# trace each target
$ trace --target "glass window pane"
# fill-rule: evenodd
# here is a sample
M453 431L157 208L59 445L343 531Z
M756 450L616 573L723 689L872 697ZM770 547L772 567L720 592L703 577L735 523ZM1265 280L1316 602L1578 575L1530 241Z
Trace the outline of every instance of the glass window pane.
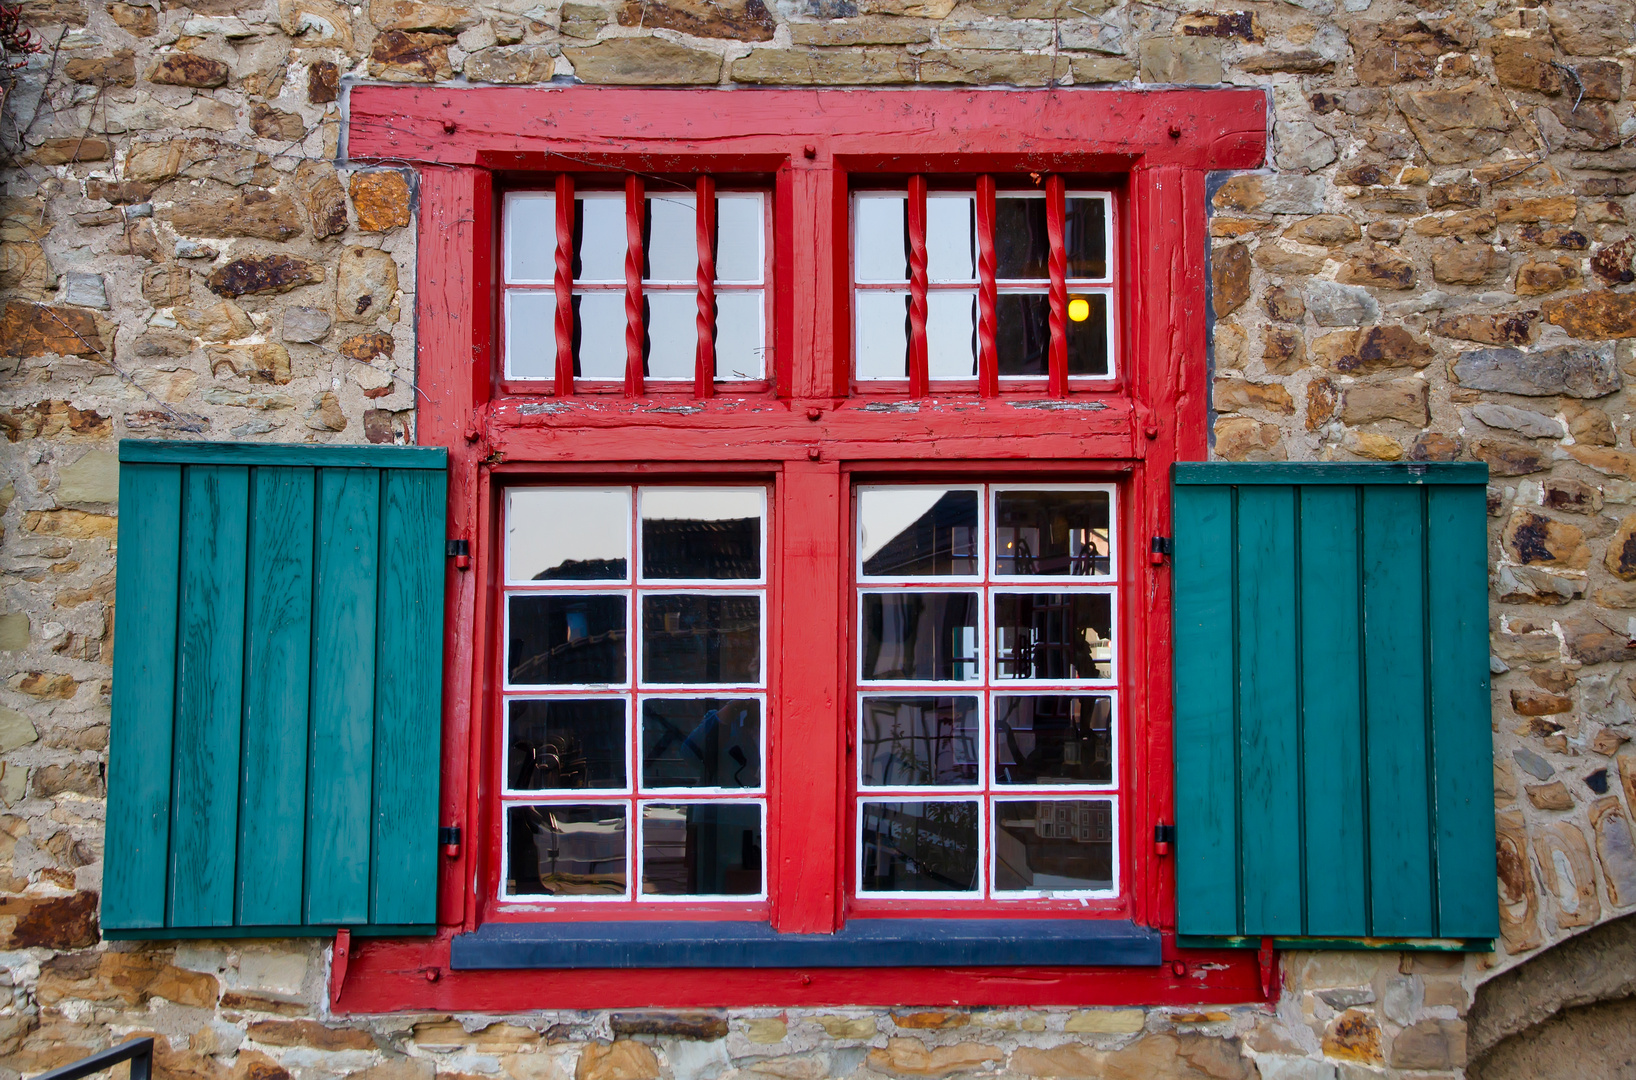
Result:
M968 379L976 377L976 310L977 296L975 292L938 290L928 292L928 318L927 333L929 377L933 379Z
M550 282L554 280L556 243L555 198L553 194L542 192L514 192L506 195L505 214L506 281L511 282Z
M509 806L506 811L508 839L508 867L505 896L621 896L627 889L627 812L623 804L589 805L547 804Z
M757 290L717 292L716 297L715 346L715 379L730 381L763 379L763 356L765 348L765 337L763 319L763 292Z
M642 596L642 679L648 684L753 684L760 681L761 602L759 597L698 594L648 595Z
M995 573L1000 576L1025 575L1105 575L1111 573L1110 494L1105 491L1001 491L996 494L994 533Z
M507 494L506 545L506 576L509 581L552 580L557 581L626 580L628 572L630 497L628 489L580 488L513 488Z
M574 312L575 374L579 378L602 380L623 380L627 353L625 339L626 323L623 292L598 291L573 295Z
M857 492L863 577L977 576L979 493L973 490L918 486L885 488L862 488Z
M644 488L641 493L642 540L642 574L645 579L695 580L759 579L761 575L761 547L763 490L758 488L670 488Z
M854 199L855 280L862 282L899 282L908 280L908 250L905 212L906 196L902 194L860 194Z
M761 195L753 194L724 194L717 197L716 281L720 282L753 283L762 281L764 224Z
M1088 292L1070 296L1066 325L1068 372L1069 376L1104 376L1110 371L1108 294L1100 292Z
M520 685L589 685L618 684L626 682L626 596L576 593L551 595L513 595L508 598L509 614L507 665L509 683Z
M512 790L619 789L626 787L626 704L624 698L510 700L507 739L507 787Z
M885 892L972 892L977 890L979 855L978 803L973 800L862 802L859 811L861 838L861 890Z
M979 678L977 594L964 592L893 592L864 594L862 600L863 652L861 678L865 680L928 681L965 681Z
M755 698L648 698L642 702L642 785L644 790L667 788L758 788L761 783L761 702Z
M693 195L668 194L650 195L647 200L647 219L644 225L644 280L660 282L694 282L697 278L697 216Z
M1046 293L1000 293L997 298L997 332L996 336L998 372L1001 376L1047 376L1048 370L1049 342L1049 301Z
M971 195L938 194L927 196L927 247L929 280L935 282L951 282L974 281L976 276L975 198Z
M1113 886L1113 803L1106 800L1007 800L994 803L994 891L1110 890Z
M1112 678L1112 597L1108 593L995 593L993 599L995 633L996 680L1022 679L1081 680Z
M1112 698L1106 695L996 696L993 700L995 783L1002 785L1112 784Z
M763 843L760 805L713 802L682 805L646 804L642 811L642 892L646 895L687 896L720 895L756 895L761 892Z
M506 373L508 378L527 379L548 379L554 377L556 358L555 318L556 298L552 290L507 290L505 294Z
M978 779L978 749L980 738L977 697L871 697L861 700L859 748L863 786L950 786L976 783Z
M1099 198L1069 198L1065 200L1065 223L1064 238L1068 265L1067 276L1071 279L1103 279L1108 278L1106 202Z
M697 329L697 297L694 291L650 291L644 295L645 318L645 375L656 380L692 380L694 376L698 340Z
M590 282L620 282L624 280L624 270L628 246L626 227L625 203L623 194L576 195L574 280Z
M997 277L1001 279L1049 279L1049 244L1046 217L1046 199L1039 197L1002 197L996 199L995 243L997 262Z
M908 323L908 292L860 290L855 293L856 337L856 377L861 380L882 379L901 379L907 377Z

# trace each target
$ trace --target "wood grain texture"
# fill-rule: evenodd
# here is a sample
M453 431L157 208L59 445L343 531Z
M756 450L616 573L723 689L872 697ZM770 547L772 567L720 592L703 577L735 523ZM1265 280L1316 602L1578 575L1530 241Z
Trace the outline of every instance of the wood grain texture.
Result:
M415 468L443 471L447 466L447 452L439 447L313 446L302 444L189 442L185 441L122 439L118 448L121 463L166 463L180 465L217 465L314 467Z

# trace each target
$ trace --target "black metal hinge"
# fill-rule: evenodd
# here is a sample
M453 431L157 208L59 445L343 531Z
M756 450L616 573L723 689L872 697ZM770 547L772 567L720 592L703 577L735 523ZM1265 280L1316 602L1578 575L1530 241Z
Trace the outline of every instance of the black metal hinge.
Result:
M459 826L443 826L438 828L438 844L443 845L453 845L458 846L461 842L461 830Z
M1150 561L1152 565L1161 565L1166 557L1173 555L1174 551L1174 543L1172 537L1162 536L1155 536L1151 538L1150 553Z
M470 540L463 538L446 540L446 554L448 558L453 559L457 569L464 570L468 569L470 565Z
M1156 823L1154 830L1154 843L1156 853L1163 855L1168 854L1175 844L1176 834L1175 825L1167 823Z

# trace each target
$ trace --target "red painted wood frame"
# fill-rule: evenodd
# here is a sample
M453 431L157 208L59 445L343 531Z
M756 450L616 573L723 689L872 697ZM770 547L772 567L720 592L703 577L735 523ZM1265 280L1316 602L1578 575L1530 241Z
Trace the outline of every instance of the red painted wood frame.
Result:
M1152 853L1152 828L1171 814L1169 569L1140 556L1150 535L1168 535L1168 464L1206 456L1206 172L1260 166L1266 149L1266 97L1257 91L751 91L566 88L481 89L363 86L351 90L347 150L354 159L413 165L419 173L417 440L450 449L449 536L471 540L471 569L448 571L442 817L470 839L444 859L435 938L354 942L337 1010L494 1010L687 1005L1196 1004L1265 999L1253 956L1184 950L1174 946L1174 877L1169 861ZM498 491L509 481L571 475L577 478L734 477L772 480L770 655L802 657L773 670L769 693L779 728L769 751L771 921L782 932L831 932L844 916L850 501L853 477L1091 478L1119 482L1125 518L1126 791L1121 843L1131 851L1120 910L1164 933L1166 962L1158 968L755 970L480 972L448 970L449 939L488 919L496 840L492 763ZM679 409L673 397L552 401L501 392L494 359L497 170L560 174L565 168L624 169L633 174L772 174L775 230L772 387L762 394L702 397ZM1087 391L1061 386L995 398L952 393L883 410L876 395L850 399L849 321L848 192L854 180L923 174L1008 175L1028 172L1121 178L1122 377Z

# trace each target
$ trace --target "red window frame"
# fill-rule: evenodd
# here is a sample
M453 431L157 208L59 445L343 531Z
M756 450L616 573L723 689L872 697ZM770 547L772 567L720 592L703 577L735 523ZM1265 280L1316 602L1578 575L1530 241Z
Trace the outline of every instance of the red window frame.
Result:
M415 165L419 176L417 441L450 449L449 537L470 542L469 567L448 572L441 816L467 839L444 850L435 937L353 942L331 972L331 998L339 1012L715 1005L1057 1004L1202 1003L1265 1000L1271 989L1245 953L1179 949L1174 938L1174 871L1150 840L1171 809L1169 572L1145 541L1168 532L1169 464L1206 457L1208 398L1205 282L1207 173L1260 166L1266 151L1266 97L1256 90L852 91L657 90L589 87L472 89L362 86L351 91L347 150L354 159ZM511 482L685 480L772 482L768 608L769 656L802 655L768 673L781 735L769 751L768 906L773 928L784 932L833 933L848 913L845 719L850 718L849 611L853 601L850 495L855 480L1116 481L1123 509L1120 582L1125 658L1121 912L1163 934L1165 963L1141 968L758 969L450 971L450 940L492 918L495 829L493 688L500 490ZM684 408L673 394L578 399L570 384L561 395L519 392L496 374L498 192L521 178L587 171L771 177L773 220L772 347L765 390L695 386ZM853 184L928 175L1029 174L1107 179L1118 203L1117 375L1090 386L925 387L855 387L851 377L849 199Z

